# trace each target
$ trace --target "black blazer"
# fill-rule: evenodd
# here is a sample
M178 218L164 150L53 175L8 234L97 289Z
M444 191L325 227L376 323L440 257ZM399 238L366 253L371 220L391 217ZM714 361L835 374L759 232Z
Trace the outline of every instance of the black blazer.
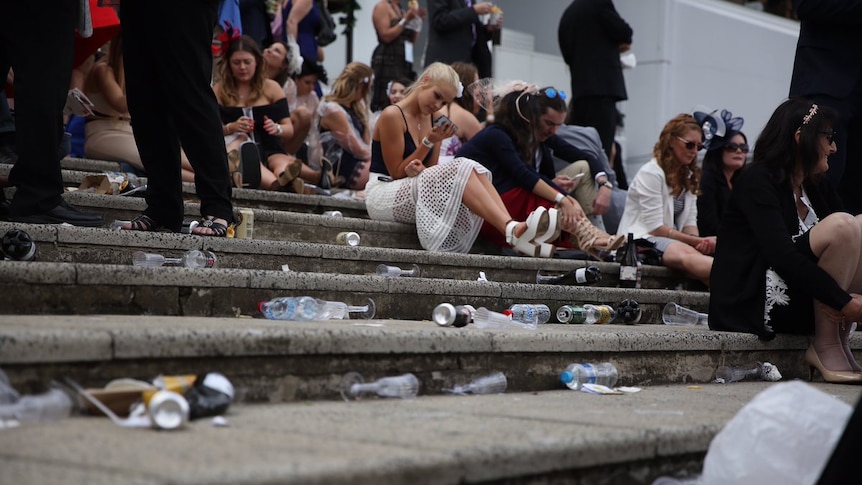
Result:
M611 0L574 0L561 17L558 29L558 41L561 53L570 70L572 99L587 96L608 96L620 100L628 99L621 67L619 45L632 43L633 30L618 14Z
M700 184L700 194L697 198L697 223L699 235L703 237L716 236L721 217L730 197L731 191L724 173L719 169L711 165L705 164L702 173Z
M790 88L790 96L803 96L826 95L840 99L848 97L862 75L862 4L862 0L794 0L794 6L801 23Z
M730 200L719 226L715 256L710 278L709 327L714 330L721 330L753 333L764 339L770 339L774 334L764 326L765 288L765 273L768 268L773 268L797 295L801 294L807 298L790 304L801 305L800 310L792 316L792 321L771 321L776 332L798 333L799 328L813 327L813 313L812 298L840 311L850 300L851 296L837 284L834 279L805 254L797 250L791 238L798 233L798 219L792 189L789 184L776 182L764 165L748 165L735 174ZM815 212L820 219L841 210L841 203L828 180L824 176L816 183L807 183L805 187Z
M491 53L486 44L492 36L485 25L481 23L479 17L472 7L467 7L465 0L429 0L428 5L429 28L425 56L425 66L437 61L449 64L457 61L473 63L477 68L480 78L491 77ZM476 31L476 42L473 46L473 25Z

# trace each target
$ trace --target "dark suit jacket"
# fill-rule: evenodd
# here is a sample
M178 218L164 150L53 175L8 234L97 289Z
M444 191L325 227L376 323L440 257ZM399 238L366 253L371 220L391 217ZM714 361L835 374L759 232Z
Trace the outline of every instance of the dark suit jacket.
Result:
M563 58L570 68L572 99L588 96L608 96L624 101L627 97L619 56L619 44L632 43L632 29L618 14L611 0L574 0L561 17L558 30L558 42Z
M862 74L862 0L794 0L794 6L801 24L790 89L790 96L804 96L825 95L840 99L847 97L859 81Z
M775 335L764 326L764 310L766 298L766 270L770 267L783 278L791 292L804 298L791 299L791 305L799 310L788 318L773 322L775 332L798 333L802 330L813 329L813 314L812 297L839 311L850 301L851 296L837 284L834 279L794 245L791 236L798 233L798 219L792 189L788 183L777 183L763 164L753 164L745 167L736 174L730 200L719 225L715 257L710 277L709 327L714 330L754 333L766 341ZM825 176L819 183L806 183L805 187L815 212L821 220L831 213L842 210L841 203Z
M472 7L467 7L464 0L428 0L429 28L425 57L425 65L438 61L448 64L458 61L474 63L478 69L480 78L491 77L491 54L486 42L490 39L490 33L485 25L481 23L478 16ZM473 24L476 28L476 42L473 46Z

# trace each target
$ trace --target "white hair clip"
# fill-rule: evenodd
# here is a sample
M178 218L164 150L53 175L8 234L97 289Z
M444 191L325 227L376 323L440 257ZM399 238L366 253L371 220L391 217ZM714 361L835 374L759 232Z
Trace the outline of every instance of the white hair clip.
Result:
M364 84L368 84L370 81L369 77L367 76L360 81Z
M457 87L456 99L457 98L461 98L463 94L464 88L463 84L459 81Z
M386 95L387 97L391 96L391 91L394 81L390 80L387 84L386 89Z
M818 110L818 105L816 104L812 104L811 108L809 110L808 114L803 117L803 121L802 124L803 126L809 123L812 118L817 114Z

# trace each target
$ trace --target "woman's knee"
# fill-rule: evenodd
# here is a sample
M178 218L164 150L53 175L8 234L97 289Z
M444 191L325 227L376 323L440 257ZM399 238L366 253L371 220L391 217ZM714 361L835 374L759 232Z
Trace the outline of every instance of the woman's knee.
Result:
M840 212L831 214L818 223L812 230L812 237L824 240L827 244L833 241L842 245L846 244L857 245L862 244L862 216L854 216L845 212Z

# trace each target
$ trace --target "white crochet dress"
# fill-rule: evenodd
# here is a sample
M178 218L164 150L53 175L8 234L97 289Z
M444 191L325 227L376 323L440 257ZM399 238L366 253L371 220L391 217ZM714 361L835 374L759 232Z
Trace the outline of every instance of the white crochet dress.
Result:
M491 173L482 165L468 158L459 157L446 164L428 167L415 177L407 177L389 182L378 181L379 174L372 173L366 188L366 206L370 217L375 220L391 221L415 224L422 247L430 251L455 252L465 253L470 250L480 230L483 219L469 210L461 201L471 171L491 179Z

